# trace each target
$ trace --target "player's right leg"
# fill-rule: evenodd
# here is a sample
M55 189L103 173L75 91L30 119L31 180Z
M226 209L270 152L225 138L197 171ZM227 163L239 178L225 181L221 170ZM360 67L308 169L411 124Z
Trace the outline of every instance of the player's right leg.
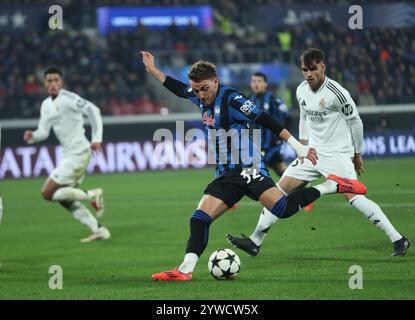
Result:
M404 256L407 250L411 245L411 241L398 232L389 220L381 208L377 203L362 195L349 194L347 193L343 196L349 201L350 205L357 209L377 227L384 232L387 237L389 238L393 245L394 249L392 256Z
M228 241L235 246L243 250L249 254L253 256L257 255L264 240L268 232L272 226L276 223L279 218L270 211L265 207L264 207L261 212L258 222L255 229L249 237L247 237L242 233L242 238L238 238L233 236L229 234L227 236ZM287 196L291 192L296 189L302 186L305 182L288 176L284 176L276 185L282 195Z
M252 256L256 256L259 252L261 246L267 234L272 226L276 223L279 218L276 214L273 213L264 206L260 214L258 222L252 234L248 237L242 234L242 238L236 237L230 234L225 235L229 242ZM317 180L320 176L320 175L315 166L308 164L306 159L302 164L298 159L294 159L276 185L280 193L280 196L286 196L294 190L300 187L309 181Z

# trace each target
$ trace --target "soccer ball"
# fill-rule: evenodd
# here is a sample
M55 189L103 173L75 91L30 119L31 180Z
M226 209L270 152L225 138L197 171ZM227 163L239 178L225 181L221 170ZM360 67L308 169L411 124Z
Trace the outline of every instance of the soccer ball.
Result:
M220 280L227 279L231 279L235 278L238 274L240 269L240 260L238 256L237 256L235 252L229 249L221 249L212 253L208 261L208 269L212 276L216 279Z

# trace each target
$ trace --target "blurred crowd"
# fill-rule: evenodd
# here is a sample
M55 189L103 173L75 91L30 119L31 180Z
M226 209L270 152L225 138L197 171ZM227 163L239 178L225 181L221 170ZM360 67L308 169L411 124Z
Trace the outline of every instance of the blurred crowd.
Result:
M138 54L143 49L154 51L163 64L180 67L202 58L218 63L255 62L269 63L280 62L296 65L302 49L312 46L323 49L327 56L328 76L343 84L350 92L359 105L415 103L415 28L387 29L374 28L355 31L343 28L336 28L322 18L302 25L284 27L279 30L260 31L249 22L249 13L255 6L270 4L271 0L240 1L198 0L109 0L79 1L63 0L55 1L74 11L81 5L92 18L96 5L180 5L211 4L215 10L215 27L212 32L206 33L192 26L182 29L172 26L163 32L150 30L140 25L134 32L116 31L105 37L88 34L74 28L42 34L34 31L29 34L15 35L0 33L0 118L24 118L37 117L44 94L42 82L44 69L52 65L63 69L67 88L89 99L101 107L103 114L124 114L159 113L162 107L150 85L146 84L146 74ZM50 1L3 0L1 5L49 4ZM335 1L314 0L310 1L286 0L282 3L330 3ZM290 91L294 96L296 82L287 84ZM379 1L385 4L398 1ZM243 15L238 8L245 8Z

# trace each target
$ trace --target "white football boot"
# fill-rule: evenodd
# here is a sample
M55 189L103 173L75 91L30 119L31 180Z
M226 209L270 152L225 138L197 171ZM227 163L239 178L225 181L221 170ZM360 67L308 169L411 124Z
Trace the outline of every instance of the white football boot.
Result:
M102 226L98 229L98 231L94 233L93 233L89 236L85 238L81 239L81 243L87 243L98 240L107 240L111 238L111 235L109 231L106 227Z

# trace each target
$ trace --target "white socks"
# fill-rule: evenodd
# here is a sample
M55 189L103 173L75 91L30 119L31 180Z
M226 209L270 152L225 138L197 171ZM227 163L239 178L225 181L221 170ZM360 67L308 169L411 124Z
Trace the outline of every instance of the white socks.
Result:
M320 191L321 195L322 196L326 194L330 194L338 192L337 191L337 184L335 181L331 180L326 180L325 182L314 186L314 188Z
M367 218L386 234L392 242L402 239L402 235L395 229L381 209L378 204L369 199L362 195L357 195L352 198L349 202L352 206L359 210Z
M184 260L180 266L179 265L178 270L182 273L186 274L193 271L198 261L198 256L194 253L189 253L185 254Z
M85 191L77 188L69 187L62 187L55 191L55 192L52 197L53 202L54 201L77 201L90 200L90 195L89 197L88 191Z
M278 219L278 217L271 213L268 209L264 207L260 215L259 220L256 227L254 231L249 238L258 246L260 246L264 240L265 236L266 236L268 231L273 224L275 224Z
M73 203L69 209L75 219L79 221L83 224L87 226L93 233L97 232L99 228L99 224L97 220L85 206L78 201L77 201Z

